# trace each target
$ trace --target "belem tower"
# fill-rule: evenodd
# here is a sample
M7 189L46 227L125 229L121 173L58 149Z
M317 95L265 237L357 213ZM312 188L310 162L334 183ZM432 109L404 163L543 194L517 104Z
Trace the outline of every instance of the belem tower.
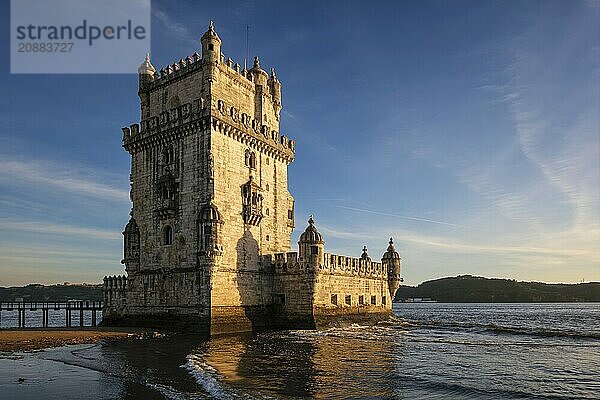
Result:
M391 240L380 262L371 260L365 247L360 258L325 253L324 240L311 215L298 243L298 253L291 250L291 235L295 225L294 199L288 190L287 170L295 155L295 141L280 134L281 85L273 69L267 74L256 57L252 69L242 68L221 53L221 41L212 24L201 38L201 51L157 71L147 56L138 70L142 122L123 128L123 146L131 156L131 218L123 231L125 276L104 277L103 325L167 327L195 330L210 334L274 328L315 328L337 322L379 319L391 315L392 300L400 284L401 259Z

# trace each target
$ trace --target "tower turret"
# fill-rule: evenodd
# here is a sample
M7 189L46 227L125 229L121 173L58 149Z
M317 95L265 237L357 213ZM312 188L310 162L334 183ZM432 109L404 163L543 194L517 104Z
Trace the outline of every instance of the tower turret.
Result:
M313 215L310 215L308 222L308 226L305 231L301 235L298 243L299 245L299 256L305 260L308 260L313 267L317 267L324 264L324 242L323 237L318 231L314 223Z
M277 118L279 118L280 112L282 107L281 102L281 84L276 75L274 68L271 68L271 74L267 82L270 88L273 102L274 111Z
M150 59L149 53L148 54L147 52L144 60L140 66L139 65L138 71L140 82L143 80L146 81L150 81L154 79L154 75L156 71L155 67L151 64Z
M202 52L202 59L211 63L218 63L220 60L221 51L220 49L221 45L221 41L214 29L214 25L211 20L208 29L201 38Z
M261 67L260 65L260 61L258 57L255 57L254 60L253 66L250 70L253 76L253 80L257 86L258 85L265 87L267 86L268 75L267 74Z
M382 263L383 267L387 270L388 278L388 285L391 299L393 300L402 280L400 276L401 270L401 258L399 254L396 250L393 244L393 238L390 238L389 243L387 250L383 255L382 259Z
M259 58L255 56L253 67L249 71L255 84L255 119L261 122L261 124L265 123L263 118L264 114L263 107L266 106L262 95L268 93L269 90L267 86L268 76L266 72L261 68Z
M122 262L125 266L125 268L128 273L132 273L137 271L139 266L140 248L140 233L139 228L133 216L129 221L122 233L124 237L124 254Z

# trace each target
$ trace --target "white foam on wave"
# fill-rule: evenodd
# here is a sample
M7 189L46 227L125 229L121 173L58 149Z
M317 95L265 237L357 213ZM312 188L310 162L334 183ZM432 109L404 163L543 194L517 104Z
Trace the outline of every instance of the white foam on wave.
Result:
M220 399L229 399L246 398L251 399L252 397L248 395L244 395L237 393L233 390L225 387L221 382L221 378L217 371L203 360L199 355L191 354L186 357L187 361L184 365L180 366L187 370L189 374L193 376L197 383L212 397Z
M212 398L227 400L228 399L246 399L250 400L259 399L274 399L266 394L256 393L252 395L248 393L243 393L232 388L226 386L221 382L222 378L216 369L211 366L204 361L201 356L195 354L191 354L186 357L187 361L185 364L181 365L196 381ZM179 398L174 398L174 400L179 400Z

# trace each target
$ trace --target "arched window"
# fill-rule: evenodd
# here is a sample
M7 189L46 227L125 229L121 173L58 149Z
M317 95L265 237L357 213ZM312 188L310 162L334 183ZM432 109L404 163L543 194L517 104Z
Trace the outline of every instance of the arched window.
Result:
M172 164L174 161L174 151L171 145L163 150L163 161L165 165Z
M205 250L211 250L212 234L212 224L210 223L203 223L201 226L201 247Z
M173 241L173 231L171 227L171 226L168 225L163 228L163 245L172 245Z
M245 152L245 165L251 168L255 169L256 167L256 153L248 149Z

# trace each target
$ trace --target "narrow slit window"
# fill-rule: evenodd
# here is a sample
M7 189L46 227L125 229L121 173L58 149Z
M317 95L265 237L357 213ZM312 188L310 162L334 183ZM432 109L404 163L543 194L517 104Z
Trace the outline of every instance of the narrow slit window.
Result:
M331 302L333 305L337 305L338 303L337 294L332 294L331 297Z
M164 227L163 232L163 244L166 245L171 245L173 242L173 231L171 227L171 226L168 225Z

